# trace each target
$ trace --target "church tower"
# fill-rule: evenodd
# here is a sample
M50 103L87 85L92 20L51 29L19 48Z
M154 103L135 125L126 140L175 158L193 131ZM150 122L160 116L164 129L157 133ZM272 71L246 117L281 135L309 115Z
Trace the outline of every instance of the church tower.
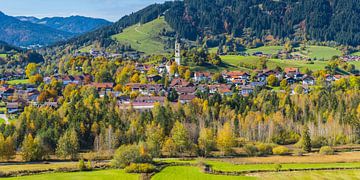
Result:
M181 45L179 40L177 39L179 38L176 38L175 47L175 63L176 61L177 65L181 65Z

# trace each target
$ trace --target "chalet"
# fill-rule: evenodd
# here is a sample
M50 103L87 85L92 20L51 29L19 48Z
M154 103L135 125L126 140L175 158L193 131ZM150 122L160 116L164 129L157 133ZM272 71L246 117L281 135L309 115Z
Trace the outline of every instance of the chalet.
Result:
M286 79L287 83L289 84L293 84L297 81L292 77L289 77L287 78Z
M285 68L284 71L287 77L288 75L288 77L296 75L300 73L299 68Z
M304 76L304 74L296 74L292 77L294 77L294 79L298 81L298 80L302 80Z
M336 80L335 79L333 75L327 74L325 76L325 80L329 82Z
M16 102L10 102L6 104L7 112L9 114L14 114L20 112L20 103Z
M108 91L112 91L114 86L114 83L93 83L95 82L91 83L87 86L94 87L99 91L103 90Z
M213 85L209 85L208 87L209 89L209 93L212 94L217 93L215 92L221 93L219 92L224 92L231 91L231 85L223 84L217 84Z
M186 81L186 80L180 78L176 78L171 81L170 86L171 88L178 87L192 87L195 85L191 83Z
M8 88L2 93L2 97L5 99L7 99L9 97L14 95L15 91L16 90L12 88Z
M233 95L233 93L231 89L225 88L220 88L218 91L218 93L222 94L224 96L229 96Z
M253 93L254 89L253 87L249 86L241 86L240 89L241 87L240 92L240 94L244 96L248 96L249 94Z
M161 96L139 96L141 97L137 97L134 101L134 102L139 103L153 103L157 102L164 103L166 98Z
M195 72L194 75L194 81L198 82L203 81L210 81L211 79L211 73L207 72Z
M283 75L280 71L276 70L264 70L263 73L264 74L268 77L268 76L273 75L277 77L278 79L282 79L283 77Z
M194 95L196 91L196 88L194 87L176 87L175 89L179 95Z
M237 71L231 71L233 72L228 72L222 76L225 78L228 83L242 82L243 83L248 81L250 77L250 75L248 73L244 72Z
M180 103L184 103L182 104L190 102L197 97L194 95L180 95L179 98Z
M263 87L267 84L264 82L252 82L251 81L250 86L254 88L259 87Z
M256 78L258 82L266 82L266 80L268 76L266 73L261 73L257 74Z
M314 77L310 76L305 76L305 78L304 76L302 80L303 84L304 85L315 85L315 81Z
M158 75L149 75L148 77L147 75L147 80L150 82L159 82L157 81L161 80L162 76Z

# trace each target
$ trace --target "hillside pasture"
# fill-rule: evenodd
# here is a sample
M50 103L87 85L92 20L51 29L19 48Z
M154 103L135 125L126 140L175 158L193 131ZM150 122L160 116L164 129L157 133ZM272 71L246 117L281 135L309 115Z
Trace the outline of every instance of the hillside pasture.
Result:
M165 29L171 32L171 27L167 24L163 17L162 17L142 25L138 24L131 26L123 30L123 32L112 36L112 40L113 39L119 42L131 45L133 49L143 52L147 54L163 54L169 52L165 48L164 42L167 38L158 34Z
M341 56L341 51L336 49L332 47L322 46L308 46L305 51L300 51L301 54L308 57L312 59L320 59L329 60L334 56Z
M276 54L280 51L284 49L284 47L282 46L264 46L260 47L251 49L247 49L245 52L251 55L256 52L261 52L265 54Z
M296 67L302 69L300 70L304 70L307 68L314 71L324 69L328 62L324 61L313 61L313 65L307 61L295 60L289 60L273 59L269 59L267 63L267 65L269 69L273 69L277 67L278 66L282 68L291 67ZM243 56L231 55L227 55L225 56L221 56L222 61L233 66L238 67L240 63L243 63L255 66L259 63L260 59L259 57L253 56Z

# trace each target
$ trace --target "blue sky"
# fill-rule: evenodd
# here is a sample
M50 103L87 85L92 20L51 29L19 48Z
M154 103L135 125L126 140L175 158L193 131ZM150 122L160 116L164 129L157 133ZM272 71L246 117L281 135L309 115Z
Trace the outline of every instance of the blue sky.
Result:
M64 16L79 15L93 17L103 18L112 21L116 21L123 16L131 13L141 9L151 4L156 3L164 2L166 0L0 0L0 11L2 11L6 14L13 16L28 16L43 17Z

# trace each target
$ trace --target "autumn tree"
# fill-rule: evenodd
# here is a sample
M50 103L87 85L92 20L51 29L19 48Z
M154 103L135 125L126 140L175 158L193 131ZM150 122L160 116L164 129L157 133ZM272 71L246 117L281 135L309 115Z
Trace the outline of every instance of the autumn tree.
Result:
M25 161L33 161L42 160L44 156L44 152L45 152L43 147L42 144L40 137L36 137L35 140L31 134L30 134L26 136L22 144L21 150L23 159Z
M232 152L232 148L235 144L235 138L233 134L233 131L230 125L230 123L226 122L221 129L219 129L216 141L218 149L225 155L227 155L231 153Z
M77 155L79 149L79 145L78 138L76 131L73 129L65 132L63 136L58 140L57 148L56 149L56 153L59 157L66 158L70 157L71 159L75 159Z
M268 85L271 86L275 86L278 80L276 76L274 75L270 75L267 79Z
M202 153L205 157L209 155L210 153L214 148L216 144L216 141L214 133L211 129L206 128L202 128L200 131L199 139L198 140L198 144L199 148L202 152Z
M154 157L159 157L161 154L161 150L163 143L164 139L163 128L160 127L160 125L156 125L155 122L150 123L152 124L147 125L146 130L146 141L149 151L153 158Z

